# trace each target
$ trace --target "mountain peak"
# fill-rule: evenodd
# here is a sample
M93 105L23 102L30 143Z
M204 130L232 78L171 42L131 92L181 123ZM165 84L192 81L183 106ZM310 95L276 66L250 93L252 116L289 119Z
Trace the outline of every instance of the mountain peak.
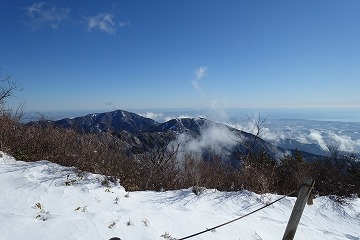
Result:
M56 126L64 128L70 128L75 130L89 133L104 132L114 133L118 132L125 131L132 133L136 133L142 131L149 131L157 127L160 124L150 118L146 118L131 112L124 111L119 109L114 111L109 112L89 114L81 117L67 118L51 122Z

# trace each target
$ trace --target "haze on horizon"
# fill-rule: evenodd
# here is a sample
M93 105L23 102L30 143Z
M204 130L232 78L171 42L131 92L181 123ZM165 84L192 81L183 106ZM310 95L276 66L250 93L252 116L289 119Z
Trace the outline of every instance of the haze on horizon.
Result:
M25 100L27 111L74 111L98 109L203 108L232 108L273 107L304 108L315 107L338 108L360 108L360 46L360 14L360 2L356 0L342 1L327 0L311 1L242 1L232 0L224 2L212 0L186 1L167 1L163 0L149 1L32 1L28 0L14 1L7 0L0 4L0 26L3 31L0 40L0 60L1 74L12 74L23 88L9 103L12 107Z

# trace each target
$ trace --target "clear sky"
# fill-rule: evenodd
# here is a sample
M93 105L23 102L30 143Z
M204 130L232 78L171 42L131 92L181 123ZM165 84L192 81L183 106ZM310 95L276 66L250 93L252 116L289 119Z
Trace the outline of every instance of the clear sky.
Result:
M306 0L302 1L228 0L186 0L70 1L56 1L2 0L0 4L0 65L3 74L12 74L19 82L23 89L12 102L26 100L27 109L33 111L69 111L119 108L123 109L147 108L254 107L360 107L360 0Z

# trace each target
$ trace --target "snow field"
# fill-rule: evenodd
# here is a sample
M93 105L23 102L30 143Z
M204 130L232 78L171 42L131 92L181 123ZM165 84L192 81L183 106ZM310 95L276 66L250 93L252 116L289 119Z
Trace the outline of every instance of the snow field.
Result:
M218 225L243 215L281 197L273 194L259 195L248 191L234 192L221 192L209 189L197 197L190 189L161 192L148 191L127 193L121 185L112 183L107 186L101 184L105 177L100 175L80 172L73 168L65 167L46 161L28 162L17 161L4 153L0 153L0 239L34 239L38 240L43 239L59 240L68 239L105 240L117 236L123 240L138 239L162 239L181 238ZM327 197L314 198L314 205L307 205L294 239L327 239L360 240L360 199L355 199L351 206L339 206ZM190 239L227 239L231 240L248 239L281 239L284 232L296 198L286 197L286 198L254 214L233 223Z

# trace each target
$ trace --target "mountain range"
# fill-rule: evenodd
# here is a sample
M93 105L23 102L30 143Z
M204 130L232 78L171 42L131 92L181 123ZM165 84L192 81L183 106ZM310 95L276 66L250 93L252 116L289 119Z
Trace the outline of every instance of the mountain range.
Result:
M179 145L183 151L189 151L199 153L206 159L213 153L220 155L225 159L235 159L242 154L246 154L250 151L256 152L265 151L272 158L278 160L286 155L290 155L294 153L294 149L287 149L279 147L252 134L236 129L224 124L219 123L203 118L180 118L172 119L164 123L160 123L152 119L144 117L134 113L122 110L117 110L109 112L90 114L83 116L52 121L48 120L28 123L31 124L51 124L57 127L76 130L76 131L86 133L105 133L110 134L119 139L126 145L128 152L133 154L142 153L156 149L160 149L175 143ZM319 158L319 156L306 152L300 152L304 158L310 161Z

